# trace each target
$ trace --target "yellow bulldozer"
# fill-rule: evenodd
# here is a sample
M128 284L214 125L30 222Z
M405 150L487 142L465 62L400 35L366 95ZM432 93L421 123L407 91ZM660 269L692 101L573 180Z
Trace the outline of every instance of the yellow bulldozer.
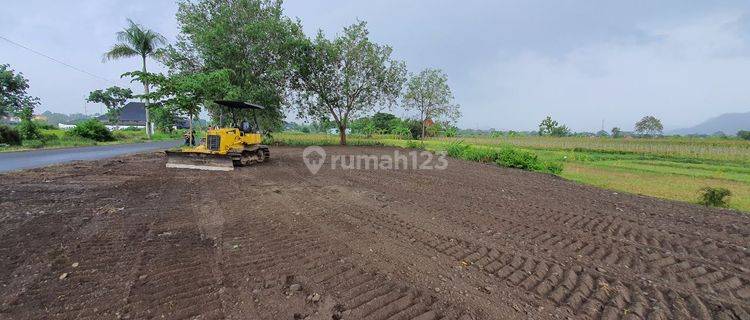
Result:
M269 160L270 154L268 146L262 144L262 138L255 114L255 110L264 108L259 105L245 102L220 100L214 102L228 108L232 115L233 127L213 128L206 131L205 138L196 146L188 145L177 150L169 150L165 151L167 158L166 167L219 171L230 171L237 167L263 162ZM250 124L246 119L239 123L235 113L240 110L251 110L254 125Z

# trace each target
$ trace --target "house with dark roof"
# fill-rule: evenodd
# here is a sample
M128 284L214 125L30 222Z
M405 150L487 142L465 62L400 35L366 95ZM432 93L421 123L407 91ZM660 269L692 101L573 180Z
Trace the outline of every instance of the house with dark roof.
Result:
M120 114L117 122L113 124L109 122L107 115L100 115L97 119L110 126L138 126L145 127L146 123L145 103L141 102L128 102L123 108L122 112ZM189 128L189 121L185 118L177 117L174 121L175 127L179 129Z
M146 123L145 104L142 102L128 102L123 108L123 109L119 116L117 123L108 123L109 121L107 115L102 115L98 117L99 120L110 125L125 126L144 126L145 128Z

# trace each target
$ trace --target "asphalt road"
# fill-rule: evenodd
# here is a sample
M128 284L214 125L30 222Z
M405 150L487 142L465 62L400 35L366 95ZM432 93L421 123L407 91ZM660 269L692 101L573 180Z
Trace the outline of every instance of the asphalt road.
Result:
M122 155L171 148L180 144L181 141L175 140L171 141L162 141L130 144L84 147L54 149L38 150L0 153L0 172L4 172L34 168L73 161L102 159Z

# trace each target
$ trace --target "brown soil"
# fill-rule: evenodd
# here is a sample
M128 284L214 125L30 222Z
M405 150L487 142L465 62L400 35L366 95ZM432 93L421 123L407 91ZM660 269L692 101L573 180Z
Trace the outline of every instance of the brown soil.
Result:
M166 169L163 156L156 153L92 162L84 162L0 175L0 318L19 319L183 318L204 319L524 319L592 318L615 319L750 319L750 217L741 214L586 187L547 175L454 160L445 171L352 171L323 169L313 176L302 163L300 148L273 148L272 161L227 173ZM327 148L328 153L393 153L389 148Z

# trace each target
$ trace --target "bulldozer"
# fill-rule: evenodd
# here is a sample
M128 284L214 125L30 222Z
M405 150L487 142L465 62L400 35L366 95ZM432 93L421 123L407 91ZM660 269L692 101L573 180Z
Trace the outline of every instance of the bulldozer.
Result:
M233 127L213 128L207 129L205 137L197 146L186 145L178 150L166 150L167 161L166 168L180 168L217 171L232 171L234 168L267 161L270 156L268 145L263 145L255 111L264 107L256 104L238 101L219 100L214 102L229 109L232 115ZM250 125L245 119L240 125L237 121L236 112L241 110L251 110L254 126Z

